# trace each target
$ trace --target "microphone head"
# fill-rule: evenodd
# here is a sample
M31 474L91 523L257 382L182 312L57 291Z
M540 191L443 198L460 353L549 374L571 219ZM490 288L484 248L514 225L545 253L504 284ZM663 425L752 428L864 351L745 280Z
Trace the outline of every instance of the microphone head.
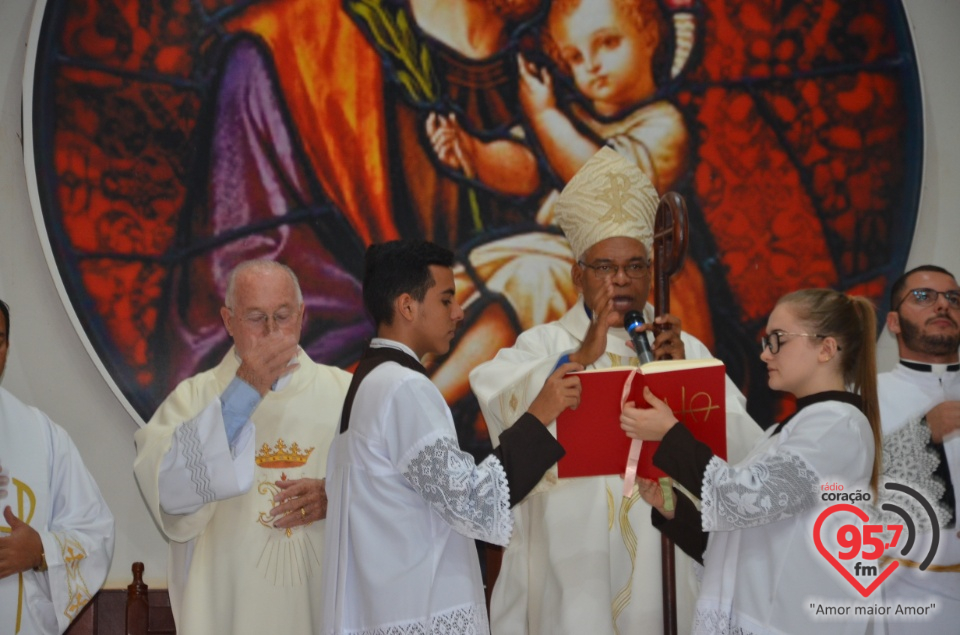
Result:
M624 315L624 327L629 335L637 327L644 324L642 313L636 310L631 310Z

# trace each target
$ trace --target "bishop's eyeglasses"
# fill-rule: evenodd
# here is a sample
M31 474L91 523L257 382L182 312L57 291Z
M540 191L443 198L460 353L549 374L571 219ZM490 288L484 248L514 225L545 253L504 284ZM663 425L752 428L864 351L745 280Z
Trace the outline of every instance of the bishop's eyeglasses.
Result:
M605 262L595 265L586 263L582 261L578 261L579 265L592 271L593 275L599 280L607 280L616 277L621 269L628 278L635 279L640 279L646 276L649 272L650 261L639 260L641 261L634 261L624 265L619 265Z
M909 299L918 306L923 307L929 307L936 303L941 295L944 297L951 309L960 309L960 291L955 290L941 291L928 288L918 288L909 290L905 296L900 301L893 310L896 311Z

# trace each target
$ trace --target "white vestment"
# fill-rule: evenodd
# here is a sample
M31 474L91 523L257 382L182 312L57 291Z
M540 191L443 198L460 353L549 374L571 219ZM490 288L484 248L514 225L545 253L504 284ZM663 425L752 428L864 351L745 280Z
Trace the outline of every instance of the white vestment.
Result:
M873 462L873 439L868 420L856 406L838 401L824 401L803 407L777 434L773 427L746 459L731 465L714 457L708 465L702 481L702 529L711 533L704 557L704 573L692 630L695 635L736 633L743 635L784 635L788 634L853 635L865 632L869 618L859 615L826 619L810 606L864 604L863 599L816 550L812 532L817 516L833 502L822 502L821 486L827 482L843 484L845 492L868 492ZM830 550L831 528L822 528L821 533Z
M662 602L660 533L650 523L651 508L636 495L630 499L622 498L622 478L602 477L558 480L555 466L525 501L514 510L515 525L491 599L491 624L494 635L582 635L586 633L652 633L662 631ZM471 386L477 396L495 445L501 432L518 419L536 397L561 355L578 349L590 323L581 300L558 321L531 328L520 335L514 347L501 350L494 359L477 367L470 375ZM744 397L727 377L727 418L728 456L741 459L763 433L744 410ZM677 549L676 565L679 633L688 632L697 590L692 560ZM637 364L636 354L627 346L628 336L621 327L608 331L606 353L591 367ZM687 359L712 357L706 347L693 336L681 333ZM652 323L653 311L648 304L644 318Z
M902 558L901 565L882 586L884 601L890 605L902 604L914 606L936 603L936 609L927 616L900 617L892 614L886 621L887 633L924 633L937 634L958 632L960 620L960 540L956 516L952 527L943 527L948 513L938 502L945 492L944 487L933 475L941 460L930 446L930 432L925 419L927 413L941 402L960 400L960 372L924 372L898 365L894 370L877 376L884 441L883 479L916 488L934 507L941 525L938 549L930 566L923 572L916 566L926 558L931 545L928 514L904 496L895 496L892 502L903 507L921 529L911 551L903 557L899 547L888 550L887 555ZM953 510L960 510L957 499L960 494L960 432L955 431L942 441L953 486ZM895 517L885 522L899 522Z
M46 572L30 570L0 579L0 634L44 635L62 633L103 584L110 566L114 545L114 519L93 478L84 465L76 448L66 432L39 410L24 404L4 389L0 387L0 465L9 480L6 497L0 500L0 510L10 505L14 515L39 532L48 568ZM5 540L11 529L0 514L0 540Z
M324 635L481 635L489 632L479 561L474 539L506 545L512 528L508 482L501 462L493 455L477 465L471 455L460 450L452 416L439 390L426 375L389 360L375 367L358 385L347 430L333 441L327 472L329 506L323 593ZM412 350L398 342L376 338L371 346L388 346L416 358Z
M231 454L223 424L220 397L240 366L233 348L216 368L183 381L164 401L148 424L135 434L138 452L134 470L148 507L170 543L168 578L171 601L179 635L283 633L287 635L319 633L320 624L319 601L324 521L287 529L274 528L270 513L279 480L324 477L328 448L339 423L339 415L351 375L340 369L314 364L301 349L297 359L300 366L264 397L241 432Z

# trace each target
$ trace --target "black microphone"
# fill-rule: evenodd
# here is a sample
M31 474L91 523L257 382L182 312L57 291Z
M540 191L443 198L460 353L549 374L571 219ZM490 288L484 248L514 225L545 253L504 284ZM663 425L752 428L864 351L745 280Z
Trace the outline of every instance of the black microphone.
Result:
M624 327L632 340L640 361L640 365L646 364L655 360L655 358L647 337L646 332L640 331L640 327L645 324L641 312L633 310L626 313L624 320Z

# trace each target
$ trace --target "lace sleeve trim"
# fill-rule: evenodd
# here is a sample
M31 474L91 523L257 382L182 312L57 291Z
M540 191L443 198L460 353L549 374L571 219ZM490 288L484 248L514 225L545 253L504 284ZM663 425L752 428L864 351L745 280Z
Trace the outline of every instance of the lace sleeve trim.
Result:
M717 634L730 635L755 635L756 631L752 630L749 625L741 623L737 615L731 610L716 608L698 608L694 615L691 633L695 635L713 635Z
M797 515L815 505L817 488L820 480L813 468L801 457L788 452L780 452L760 458L744 466L732 467L716 456L711 459L705 471L702 484L702 521L704 531L717 531L748 528L775 522Z
M905 425L883 437L883 482L895 482L913 487L926 497L933 506L940 526L945 526L953 515L942 500L946 489L944 483L935 473L940 463L940 458L931 446L931 434L923 416L911 420ZM897 492L891 492L882 488L884 502L892 502L904 508L918 522L918 529L930 530L929 516L912 496Z
M442 436L420 448L403 470L403 475L440 516L457 532L469 537L500 545L507 545L512 531L513 520L510 508L509 487L503 467L495 457L490 456L479 465L475 464L473 457L460 449L456 439L446 436Z
M366 629L345 631L350 635L423 635L427 633L438 635L486 635L490 631L485 607L481 604L456 607L431 615L425 618Z

